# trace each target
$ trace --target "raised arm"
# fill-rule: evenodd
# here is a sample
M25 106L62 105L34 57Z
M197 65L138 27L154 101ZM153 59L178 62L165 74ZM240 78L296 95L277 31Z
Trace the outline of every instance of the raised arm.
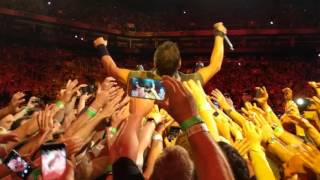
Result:
M219 22L219 23L214 24L214 28L216 32L215 35L214 47L213 48L210 60L210 64L207 66L197 71L201 76L203 80L203 83L206 84L216 73L220 71L223 59L224 53L224 43L223 45L224 36L227 32L226 28L224 27L223 23Z
M127 83L128 76L130 72L130 70L123 68L121 68L117 67L117 66L106 48L107 44L107 40L103 40L105 39L102 37L98 37L94 42L94 46L98 49L100 58L101 58L103 66L106 71L108 76L111 76L115 78L122 83L125 84Z
M167 90L167 94L169 98L170 112L174 119L180 124L181 128L186 130L188 135L188 139L194 154L197 174L200 180L225 179L234 179L230 168L226 159L216 143L214 141L212 137L205 126L202 122L198 117L198 115L194 100L191 94L184 88L182 84L172 78L166 76L163 78L165 86Z

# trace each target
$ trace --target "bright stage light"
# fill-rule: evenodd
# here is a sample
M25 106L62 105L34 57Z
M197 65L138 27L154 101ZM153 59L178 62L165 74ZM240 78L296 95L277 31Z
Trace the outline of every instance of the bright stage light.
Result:
M302 98L297 98L296 100L296 104L299 105L304 105L305 104L305 100Z

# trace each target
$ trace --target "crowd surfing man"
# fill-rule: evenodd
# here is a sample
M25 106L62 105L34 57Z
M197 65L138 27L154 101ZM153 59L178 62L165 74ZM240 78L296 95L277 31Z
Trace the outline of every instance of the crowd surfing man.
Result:
M118 67L112 58L107 49L107 40L105 40L101 37L97 38L94 42L94 46L98 49L103 65L108 75L114 77L119 81L125 84L127 83L129 77L136 76L145 76L151 78L158 78L164 75L170 76L180 81L186 81L190 80L199 81L204 85L220 70L222 64L224 52L224 46L223 41L227 31L223 23L219 22L219 23L214 24L215 38L214 45L211 56L209 65L205 67L200 69L196 72L191 74L185 74L179 71L181 64L181 58L179 49L176 43L170 41L166 41L157 48L154 54L154 68L149 71L136 71Z

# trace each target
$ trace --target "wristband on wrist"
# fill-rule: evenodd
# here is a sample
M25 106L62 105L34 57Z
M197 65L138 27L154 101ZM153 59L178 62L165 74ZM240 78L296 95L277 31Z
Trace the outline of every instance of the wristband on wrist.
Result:
M24 111L25 115L26 114L31 110L29 107L25 107L23 111Z
M208 132L209 130L207 126L205 125L207 124L201 123L194 125L188 128L187 131L187 136L190 137L195 134L199 133L200 132Z
M185 131L192 126L203 122L199 116L194 116L190 118L181 123L180 126L183 131Z
M36 169L32 171L32 175L34 180L38 180L38 177L41 173L40 169Z
M100 44L102 45L98 45L97 48L99 57L101 58L106 55L110 55L109 52L104 44Z
M226 34L224 32L217 30L215 30L214 33L215 36L219 36L223 38L224 38Z
M276 127L274 130L274 135L275 133L276 137L280 137L284 131L282 127Z
M162 143L163 139L162 135L158 133L154 133L153 137L152 135L152 140L155 141L161 141Z
M56 105L56 107L60 108L58 109L63 109L64 107L64 103L61 101L57 101L55 105Z
M106 168L106 173L111 174L112 174L112 165L108 165Z
M109 130L111 133L111 134L115 135L117 132L117 128L113 127L110 127Z
M92 118L96 116L97 112L95 109L90 106L90 107L87 108L86 113L90 118Z

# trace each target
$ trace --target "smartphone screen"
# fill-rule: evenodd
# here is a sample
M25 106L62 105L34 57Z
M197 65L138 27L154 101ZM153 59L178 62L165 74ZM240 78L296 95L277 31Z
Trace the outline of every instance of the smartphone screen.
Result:
M63 144L45 144L41 146L41 155L42 173L43 179L47 180L61 178L66 168L66 154L65 145Z
M32 171L31 165L20 156L19 153L14 150L12 150L7 157L4 162L4 163L10 170L14 172L20 177L24 179L26 179L28 176Z
M139 98L149 99L156 100L164 100L165 96L165 89L163 85L160 80L157 80L149 78L132 77L129 79L128 86L128 92L129 96Z

